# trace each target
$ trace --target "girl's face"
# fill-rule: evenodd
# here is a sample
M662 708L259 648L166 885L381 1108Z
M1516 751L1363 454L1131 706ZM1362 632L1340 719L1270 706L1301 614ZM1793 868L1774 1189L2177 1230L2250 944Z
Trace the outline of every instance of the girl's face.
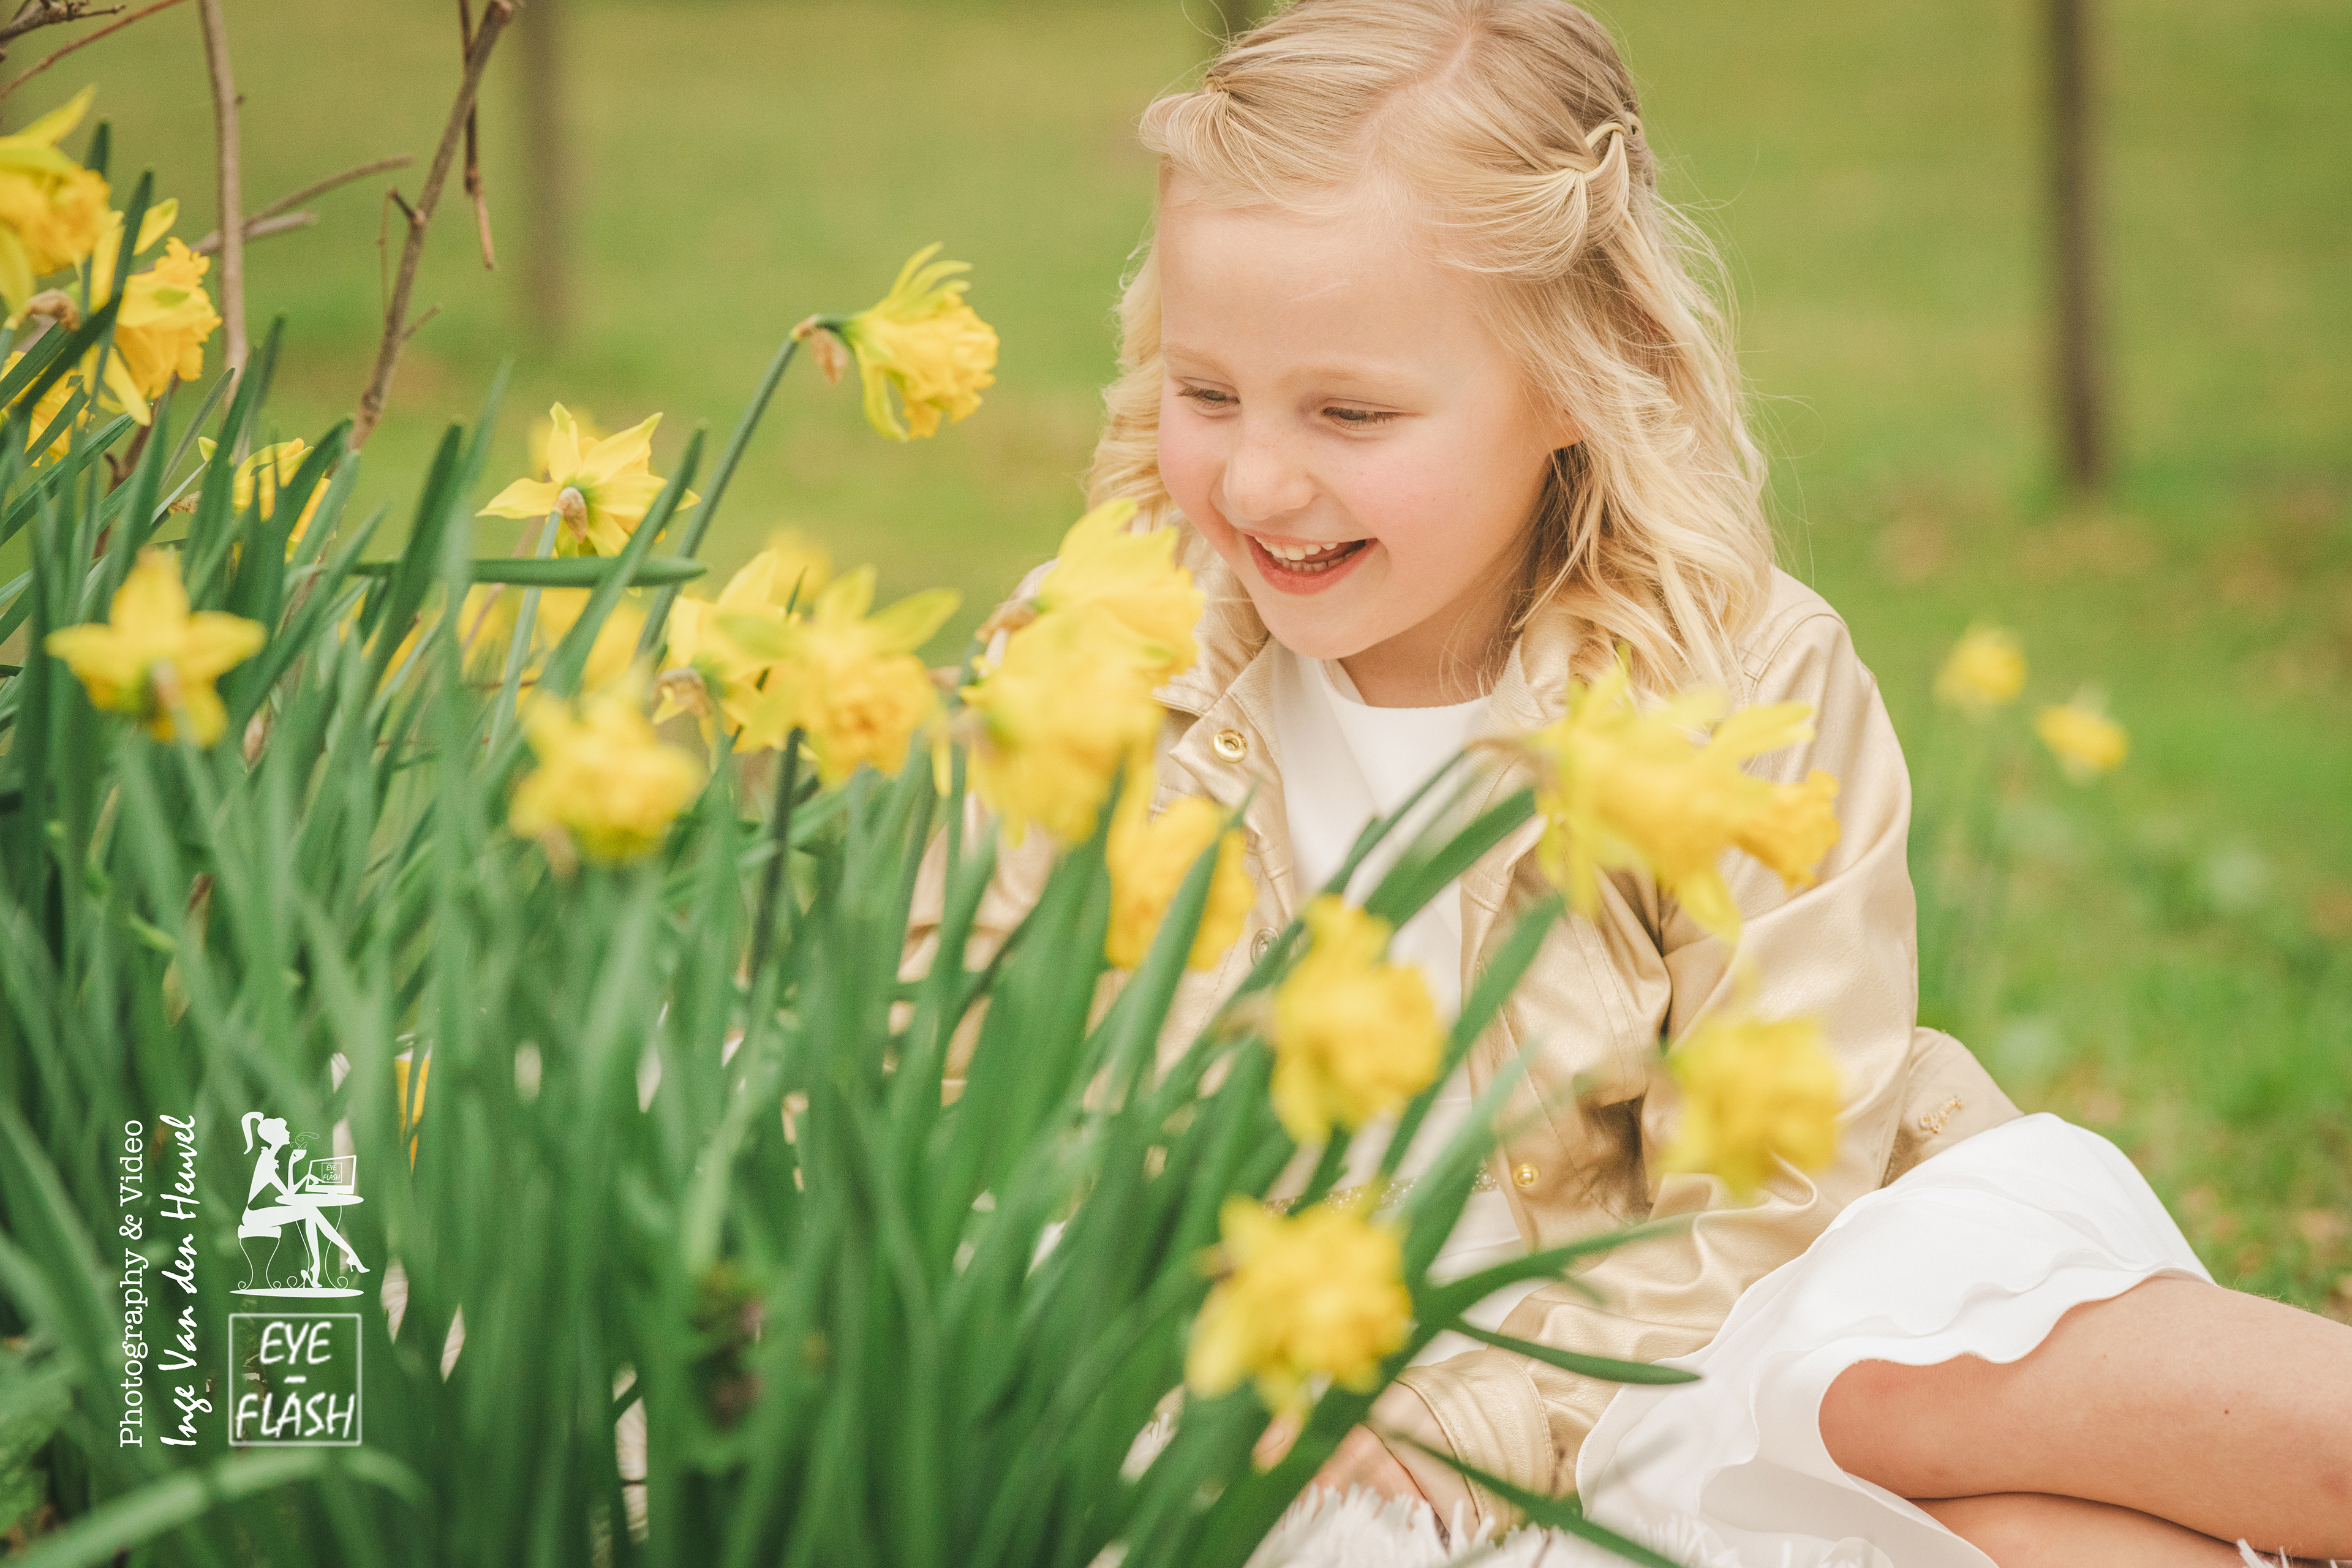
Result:
M1477 280L1416 256L1391 224L1366 212L1329 220L1203 205L1180 175L1168 186L1157 234L1165 368L1159 438L1159 466L1169 494L1239 576L1273 636L1300 655L1340 660L1366 700L1379 706L1428 706L1477 696L1458 672L1482 669L1502 629L1550 453L1578 438L1566 413L1538 406L1517 369L1475 312Z

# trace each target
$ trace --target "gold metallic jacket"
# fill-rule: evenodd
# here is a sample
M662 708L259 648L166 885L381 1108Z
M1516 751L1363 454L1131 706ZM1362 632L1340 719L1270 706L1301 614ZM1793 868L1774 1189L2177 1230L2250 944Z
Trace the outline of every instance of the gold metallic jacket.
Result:
M1643 1219L1693 1215L1690 1223L1601 1258L1577 1276L1601 1300L1559 1285L1538 1289L1503 1324L1507 1334L1592 1354L1645 1362L1694 1352L1711 1340L1746 1288L1801 1252L1845 1205L1955 1142L2020 1115L1965 1047L1916 1023L1916 908L1906 859L1911 788L1895 731L1842 619L1819 595L1779 572L1768 606L1737 644L1741 682L1735 707L1796 700L1812 706L1816 737L1748 764L1759 776L1798 782L1816 768L1836 775L1842 835L1812 887L1789 894L1774 874L1747 856L1727 856L1725 873L1745 920L1739 952L1757 972L1753 1005L1762 1017L1818 1015L1842 1071L1846 1102L1837 1159L1809 1177L1786 1167L1755 1202L1737 1205L1714 1178L1657 1170L1678 1115L1673 1083L1655 1070L1661 1038L1677 1039L1731 994L1730 949L1693 922L1643 875L1609 874L1597 919L1559 921L1500 1017L1471 1050L1467 1071L1479 1090L1523 1048L1529 1065L1502 1121L1515 1131L1491 1167L1531 1248L1560 1245ZM1159 757L1155 809L1181 794L1242 806L1256 898L1244 935L1216 969L1187 976L1163 1038L1179 1050L1308 894L1294 876L1272 716L1268 635L1231 570L1189 532L1181 554L1206 595L1196 664L1158 693L1170 710ZM1577 1451L1615 1388L1502 1350L1486 1349L1407 1371L1376 1407L1375 1426L1409 1434L1517 1485L1549 1493L1572 1487ZM1571 665L1591 668L1575 622L1561 615L1530 624L1489 696L1486 732L1520 736L1561 717ZM1469 992L1521 908L1549 892L1532 854L1542 823L1527 822L1463 876L1463 991ZM983 949L1008 931L1041 890L1051 849L1037 834L1005 857L974 935ZM1391 1445L1444 1518L1457 1500L1493 1519L1507 1510L1407 1443ZM934 875L919 896L908 968L925 968L940 888ZM1488 771L1483 808L1530 782L1519 764Z

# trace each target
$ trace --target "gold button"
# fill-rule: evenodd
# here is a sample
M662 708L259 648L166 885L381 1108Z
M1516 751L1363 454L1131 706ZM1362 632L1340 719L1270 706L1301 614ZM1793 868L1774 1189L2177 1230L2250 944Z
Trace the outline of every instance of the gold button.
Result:
M1276 942L1276 932L1270 929L1264 929L1257 931L1252 941L1250 952L1252 963L1262 962Z
M1218 756L1228 762L1240 762L1246 756L1248 749L1246 738L1239 730L1228 728L1218 731L1213 739L1213 748Z
M1512 1173L1515 1184L1523 1190L1534 1188L1541 1176L1537 1166L1529 1163L1521 1163L1515 1167Z

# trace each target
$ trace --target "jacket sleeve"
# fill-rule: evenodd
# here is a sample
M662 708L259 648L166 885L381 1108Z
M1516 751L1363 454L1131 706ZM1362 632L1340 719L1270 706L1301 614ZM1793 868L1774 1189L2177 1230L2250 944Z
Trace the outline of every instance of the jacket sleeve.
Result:
M1903 1106L1916 1019L1916 915L1906 858L1910 786L1898 743L1874 683L1835 614L1808 594L1809 603L1769 626L1748 668L1750 704L1801 700L1814 708L1815 739L1751 762L1751 773L1792 782L1819 768L1837 776L1841 837L1811 887L1790 894L1771 871L1744 855L1727 856L1724 871L1744 916L1738 958L1755 972L1754 1009L1765 1019L1818 1016L1843 1080L1841 1138L1833 1163L1808 1176L1786 1165L1756 1200L1741 1205L1711 1176L1659 1173L1659 1157L1675 1130L1679 1109L1672 1083L1658 1073L1637 1108L1638 1151L1652 1217L1695 1216L1669 1234L1608 1254L1579 1276L1599 1302L1557 1284L1532 1293L1504 1321L1503 1331L1532 1342L1642 1363L1687 1353L1708 1343L1746 1287L1802 1251L1844 1205L1884 1183ZM1500 1350L1483 1350L1406 1373L1377 1416L1524 1487L1556 1493L1573 1487L1578 1449L1616 1388ZM1732 947L1701 930L1643 878L1612 878L1600 924L1642 1020L1676 1040L1733 995ZM1424 1462L1409 1464L1444 1514L1457 1500L1493 1518L1496 1500Z

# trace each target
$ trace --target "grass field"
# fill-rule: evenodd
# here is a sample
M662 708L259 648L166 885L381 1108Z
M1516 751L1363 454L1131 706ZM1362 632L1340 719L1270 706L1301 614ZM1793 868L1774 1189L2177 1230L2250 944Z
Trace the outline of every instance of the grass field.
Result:
M2119 478L2104 509L2059 507L2043 437L2035 7L2021 0L1757 6L1736 0L1624 0L1606 9L1645 89L1644 124L1727 250L1769 445L1787 563L1841 606L1888 693L1930 816L1951 813L1979 742L1927 700L1935 660L1974 617L2020 628L2042 699L2101 685L2135 741L2120 775L2077 791L2021 746L1997 780L1996 838L2013 872L1999 916L1969 931L1965 984L1930 994L1929 1016L1973 1042L2019 1100L2105 1131L2140 1160L2222 1279L2352 1315L2352 447L2351 13L2321 0L2110 0L2101 12ZM502 357L518 360L495 485L521 470L528 420L559 396L611 425L663 411L665 456L698 420L724 431L781 334L804 313L866 304L908 251L936 237L976 267L972 300L1003 336L1001 376L980 414L933 441L898 447L866 434L851 395L795 373L739 481L711 555L726 566L788 522L882 568L887 591L945 583L966 595L958 639L1071 519L1113 350L1109 316L1121 268L1147 223L1150 172L1129 129L1145 100L1206 57L1207 0L1023 5L559 0L570 26L571 122L581 202L576 331L554 349L526 343L514 272L483 273L460 205L446 207L418 300L443 309L415 340L368 460L367 493L403 499L444 421L470 416ZM249 205L373 155L426 151L454 80L455 31L442 5L246 0L230 8L247 114ZM325 199L319 227L256 247L249 297L289 321L277 414L288 433L316 434L354 401L376 330L380 181ZM211 226L210 121L192 6L88 49L26 90L13 123L94 79L124 169L152 163L194 234ZM514 62L495 69L482 115L489 186L509 259L519 243ZM1940 875L1923 830L1922 880Z

